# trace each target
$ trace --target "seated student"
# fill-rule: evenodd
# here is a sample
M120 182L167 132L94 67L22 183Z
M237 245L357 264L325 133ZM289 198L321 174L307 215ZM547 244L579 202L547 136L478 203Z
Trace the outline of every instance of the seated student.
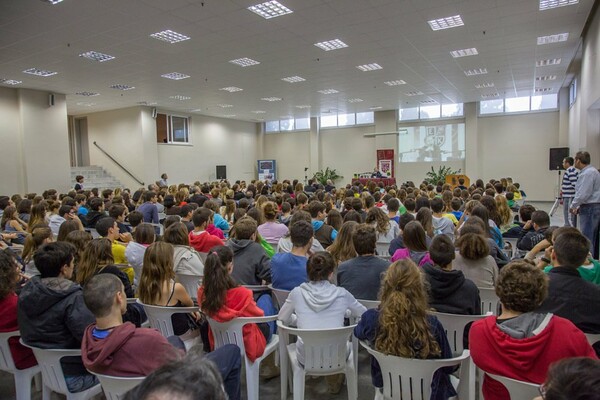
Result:
M452 353L443 327L436 317L428 314L427 294L420 269L410 260L401 260L392 264L386 272L382 284L380 308L367 310L362 316L354 331L354 335L360 340L367 340L372 348L382 353L406 358L429 359L443 359L452 357ZM449 378L452 368L442 368L434 373L432 384L431 400L444 400L456 395ZM376 360L371 358L371 374L372 384L377 388L383 388L383 381L380 367Z
M131 233L131 226L124 224L128 214L128 211L126 207L120 204L113 204L109 210L109 216L115 219L119 228L120 233Z
M294 224L290 230L290 235L293 245L291 253L276 253L271 260L271 270L272 286L277 289L287 290L291 290L296 287L307 281L307 276L306 265L309 251L312 246L313 238L313 229L311 224L304 221L299 221Z
M189 241L191 246L200 253L207 253L209 249L216 246L223 245L223 241L219 238L206 231L207 226L211 223L212 211L206 208L199 208L194 213L192 219L194 226L194 230L189 233Z
M498 244L489 235L489 227L478 217L472 216L461 226L461 235L463 234L472 233L484 236L488 244L490 250L489 255L493 257L499 269L510 262L510 259L503 250L499 248Z
M330 282L335 268L335 262L331 254L324 252L319 252L310 256L306 268L308 280L292 290L279 313L279 318L285 325L298 327L300 329L322 329L343 327L346 310L350 310L350 316L359 317L366 311L365 307L361 304L345 289L334 285ZM339 393L345 375L339 374L327 379L329 394ZM304 351L302 339L298 338L296 350L299 363L304 364Z
M549 284L547 297L541 305L538 311L551 313L569 320L585 333L600 333L600 286L584 281L577 269L585 262L590 250L590 241L579 232L559 227L555 236L551 256L554 267L548 272Z
M96 228L96 223L102 218L106 217L104 202L101 198L93 197L95 198L90 199L89 204L90 209L85 219L86 223L86 227L94 229Z
M63 242L45 244L37 250L34 256L35 264L40 272L40 276L34 276L21 291L18 301L18 318L21 337L25 344L41 348L70 349L79 349L86 326L94 322L94 316L85 306L81 286L71 281L73 276L75 247L70 244ZM83 365L80 357L64 357L61 363L67 386L70 392L74 393L82 391L95 385L99 382L94 376L88 373Z
M136 227L143 223L143 215L139 212L134 210L130 212L128 216L128 220L132 230L131 233L135 232Z
M462 200L458 197L454 197L451 201L451 206L452 210L451 212L455 217L458 220L462 219L463 213L461 210L462 204L463 206Z
M505 196L507 201L507 203L511 211L517 212L521 209L520 208L518 204L514 199L514 193L512 192L507 192Z
M388 252L391 257L397 249L404 248L403 235L403 231L408 223L415 220L413 214L406 212L400 216L399 228L400 230L398 236L390 242L390 246ZM429 245L431 239L429 239L427 245Z
M433 264L433 263L428 252L427 242L426 238L427 236L424 229L418 221L411 221L406 225L402 235L403 239L404 248L400 248L395 251L391 259L392 262L402 259L409 258L413 260L417 265L422 266L426 264Z
M289 228L290 221L292 217L291 212L291 205L288 201L284 201L281 206L281 213L278 218L280 223L284 224L285 226Z
M258 232L265 240L268 243L274 247L278 244L279 240L288 233L288 228L284 224L277 222L277 213L278 215L277 205L273 202L266 202L263 207L263 214L266 221L258 226Z
M17 305L18 297L15 292L21 279L20 268L13 256L8 253L9 250L0 251L0 332L13 332L19 330L17 318ZM17 369L26 369L38 364L33 354L32 350L24 346L19 343L19 336L16 335L8 340L11 355Z
M540 394L543 393L543 397L537 397L533 400L600 400L600 393L597 391L600 386L600 361L589 358L581 357L565 359L556 362L550 367L545 381L540 387Z
M138 226L133 234L134 241L129 242L126 248L125 255L129 265L131 265L134 270L135 275L134 282L137 286L139 282L143 265L144 254L148 246L154 242L156 238L155 230L153 226L147 223L143 223Z
M158 199L157 193L153 191L149 191L143 194L144 203L138 207L137 211L142 212L144 222L149 223L157 224L159 223L157 203Z
M400 220L400 215L398 215L401 204L399 200L396 198L390 198L387 203L388 216L390 220L394 220L399 226ZM403 205L402 209L403 207L404 212L399 214L403 215L405 212L406 214L406 209Z
M386 216L384 212L379 208L373 207L368 211L365 223L374 227L377 234L377 244L384 245L389 248L389 243L398 236L400 229L397 223Z
M459 251L453 263L454 270L462 271L466 278L474 282L477 287L484 288L493 288L497 278L498 272L498 268L493 257L489 255L490 251L486 238L482 235L473 233L462 233L456 243Z
M357 257L351 259L341 263L338 267L337 276L337 284L349 291L356 299L367 300L376 300L379 292L382 274L388 269L389 262L376 256L376 233L374 228L365 224L361 224L356 229L352 238Z
M499 297L503 312L498 317L491 316L473 323L469 335L469 341L471 356L475 364L484 371L514 379L539 384L543 382L549 366L554 362L560 359L579 356L597 358L583 333L568 320L551 314L535 312L543 301L547 294L548 282L543 272L525 261L513 261L501 270L496 285L496 293ZM483 394L485 399L498 400L508 400L510 396L504 386L486 375L483 382Z
M53 232L54 236L58 236L59 228L66 220L71 219L75 219L76 215L73 214L73 207L66 205L61 205L58 211L58 214L54 214L50 216L49 222L49 226ZM6 226L4 230L8 230ZM5 216L7 214L5 210Z
M519 250L528 251L532 249L535 245L544 239L544 232L550 225L550 217L544 210L538 210L532 213L531 220L527 221L523 227L517 243L517 247Z
M188 231L188 235L190 233L194 230L194 225L192 221L193 216L194 208L192 205L188 204L181 207L180 215L181 219L180 223L181 222L184 223Z
M524 226L526 222L531 220L532 215L536 208L529 204L526 204L519 208L519 222L516 222L517 226L511 228L503 234L503 237L510 238L519 238L522 232ZM533 229L531 226L529 229Z
M431 209L432 213L434 234L436 235L443 234L448 236L452 240L454 240L454 231L455 227L453 222L449 219L443 216L444 204L441 198L437 197L431 200Z
M219 229L222 232L226 231L230 229L228 222L220 215L219 210L219 204L213 199L203 203L202 208L207 208L212 211L212 218L215 228Z
M434 238L429 249L430 255L435 265L424 265L423 269L426 278L429 283L429 306L439 312L452 314L475 315L481 315L481 307L479 291L476 285L470 280L466 278L462 271L453 270L453 261L455 257L455 249L451 240L446 235L439 235Z
M110 240L111 241L113 258L115 264L127 264L128 262L125 254L126 250L126 244L132 240L132 237L130 233L120 233L118 225L115 219L110 217L106 217L99 220L96 224L96 229L99 235ZM132 283L135 275L133 268L127 268L123 270L128 276Z
M180 222L176 222L168 227L165 231L162 240L174 246L174 270L175 274L199 276L203 276L203 272L204 266L200 256L189 244L189 239L187 229L184 224ZM193 296L196 294L190 294Z
M262 246L256 242L257 232L257 224L255 220L250 217L245 216L236 222L231 238L227 241L227 246L231 248L233 253L235 267L231 275L236 282L242 285L260 285L264 282L271 283L271 270L270 261Z
M326 215L326 208L325 204L319 201L312 201L308 206L308 211L310 212L312 221L313 228L315 232L315 239L320 242L323 247L325 248L331 245L337 236L337 231L332 227L324 222Z

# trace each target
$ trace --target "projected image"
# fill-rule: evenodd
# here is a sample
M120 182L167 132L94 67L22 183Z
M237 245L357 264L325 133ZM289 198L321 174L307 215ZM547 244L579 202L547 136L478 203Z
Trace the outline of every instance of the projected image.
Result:
M453 124L429 126L419 126L403 128L399 128L399 162L435 162L461 160L465 158L465 125L464 124Z

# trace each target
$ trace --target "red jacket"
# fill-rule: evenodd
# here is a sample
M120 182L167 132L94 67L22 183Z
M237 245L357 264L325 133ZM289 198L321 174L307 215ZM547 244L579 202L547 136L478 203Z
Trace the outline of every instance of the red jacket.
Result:
M10 332L19 330L17 319L17 304L18 296L14 293L9 293L4 299L0 300L0 332ZM16 335L16 336L9 338L9 346L15 365L17 369L26 369L31 367L37 365L37 361L34 356L32 350L20 344L19 341L20 336Z
M264 311L257 306L253 298L253 293L250 289L240 286L227 291L225 302L221 309L217 313L207 316L219 322L226 322L238 317L253 317L264 316ZM266 346L266 339L256 324L248 324L243 327L242 332L246 355L250 361L254 362L259 357L263 354ZM198 299L200 304L202 303L204 287L203 286L198 289ZM209 330L209 341L212 349L214 349L214 339L212 334Z
M214 224L211 224L206 227L206 231L212 235L217 237L222 240L224 240L225 239L223 231L215 226Z
M206 231L199 234L195 234L193 230L189 235L190 246L200 253L206 253L212 248L216 246L221 246L225 244L222 240Z
M515 339L499 329L496 323L496 316L491 316L473 323L469 333L469 345L472 358L475 364L484 371L514 379L539 384L544 383L549 365L560 359L574 357L588 357L596 359L596 354L587 341L585 335L568 320L555 316L551 318L547 326L534 336L521 339ZM486 376L483 385L483 395L486 400L509 400L510 396L502 384Z

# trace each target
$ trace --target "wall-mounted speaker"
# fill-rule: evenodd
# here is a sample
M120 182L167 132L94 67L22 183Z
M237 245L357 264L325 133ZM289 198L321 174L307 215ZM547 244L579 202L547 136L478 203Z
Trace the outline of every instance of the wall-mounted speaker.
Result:
M224 165L217 165L216 168L216 179L222 180L220 179L227 179L226 172L226 166Z
M564 170L563 166L563 162L564 158L569 157L569 150L568 146L563 148L550 148L549 157L549 170Z
M157 110L156 108L152 108L151 113L152 118L155 119L157 118Z
M48 105L50 106L54 106L55 104L55 95L51 93L51 94L48 95Z

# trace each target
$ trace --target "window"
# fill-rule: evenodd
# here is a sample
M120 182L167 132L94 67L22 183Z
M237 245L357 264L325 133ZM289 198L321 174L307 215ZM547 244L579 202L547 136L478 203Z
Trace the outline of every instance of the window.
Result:
M361 113L354 113L331 115L321 115L319 122L321 128L339 127L356 126L354 125L373 124L374 122L374 112L363 112Z
M484 115L485 114L490 114L503 113L504 109L504 100L502 99L498 99L494 100L480 101L480 114Z
M505 111L506 113L530 111L530 97L518 97L516 98L509 98L505 99Z
M303 130L310 130L310 118L300 118L296 119L290 118L292 119L287 119L268 121L265 122L265 133L272 133L287 132Z
M421 106L419 110L419 115L420 119L436 119L440 118L441 113L441 109L439 103L438 105L426 106Z
M374 122L374 113L372 112L364 112L362 113L357 113L356 116L356 123L359 124L373 124Z
M181 144L185 144L189 143L189 117L164 114L158 113L156 117L156 125L157 141L158 143Z
M547 110L556 110L558 107L558 94L548 94L529 97L522 97L502 99L497 99L484 101L480 101L479 106L479 114L482 115L524 112L533 112Z
M424 120L446 118L458 118L463 117L463 103L457 103L455 104L444 104L424 105L412 108L404 108L399 110L399 121Z

